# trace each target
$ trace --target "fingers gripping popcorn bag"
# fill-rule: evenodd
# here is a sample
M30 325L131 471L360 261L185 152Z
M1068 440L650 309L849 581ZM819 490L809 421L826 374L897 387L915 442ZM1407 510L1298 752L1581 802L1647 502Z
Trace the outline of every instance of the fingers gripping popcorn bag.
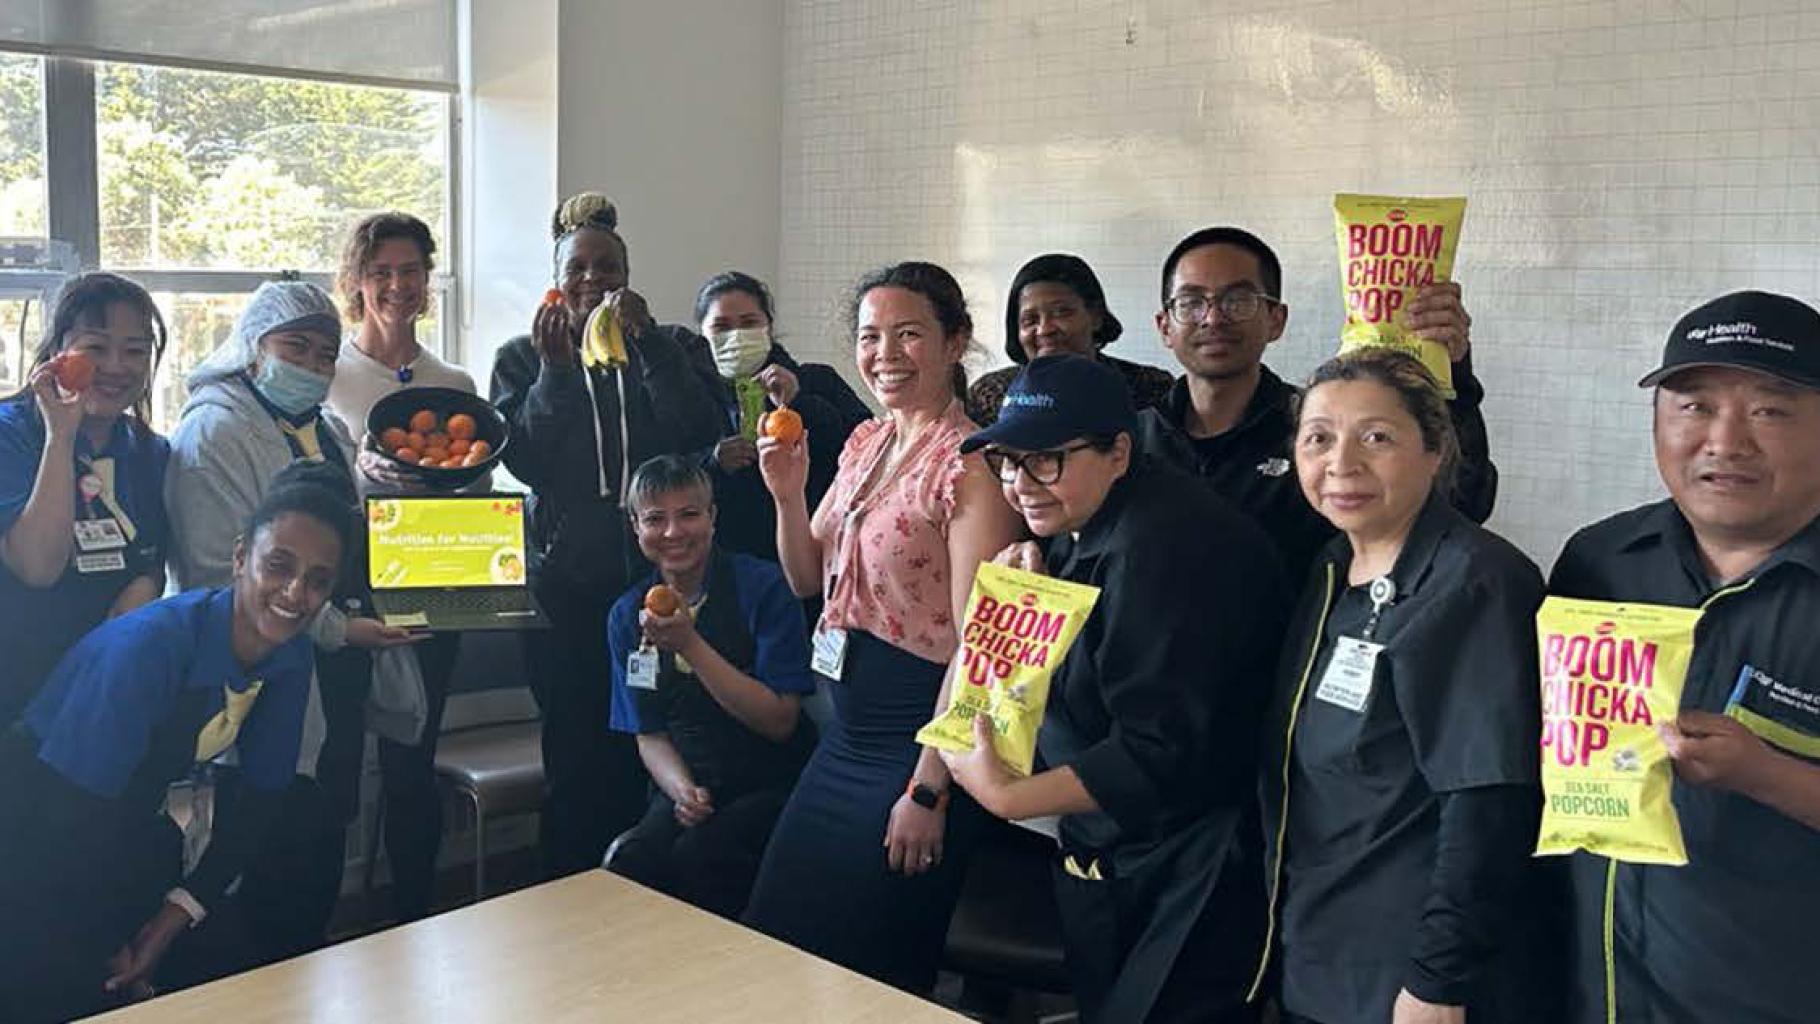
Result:
M958 753L973 749L973 719L981 713L992 721L994 753L1016 774L1027 777L1033 766L1037 737L1048 698L1051 677L1086 622L1100 593L1100 589L992 563L981 563L972 587L961 632L961 648L947 708L917 733L917 743Z
M1548 598L1537 613L1542 712L1541 757L1545 806L1536 854L1566 854L1579 849L1625 862L1673 865L1688 863L1678 818L1671 800L1674 768L1656 726L1676 717L1693 649L1699 609Z
M1441 385L1445 397L1454 398L1450 357L1445 345L1418 337L1407 327L1406 310L1422 287L1450 280L1466 203L1466 198L1415 198L1338 194L1334 202L1343 296L1347 317L1342 333L1341 353L1365 346L1393 347L1417 357Z

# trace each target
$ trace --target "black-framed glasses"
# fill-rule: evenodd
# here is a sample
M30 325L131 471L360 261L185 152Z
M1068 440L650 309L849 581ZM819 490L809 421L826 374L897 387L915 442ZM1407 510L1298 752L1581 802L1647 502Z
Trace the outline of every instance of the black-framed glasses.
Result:
M1230 288L1213 297L1192 293L1172 297L1165 306L1173 322L1185 326L1203 323L1210 310L1217 308L1223 319L1232 322L1245 322L1254 318L1269 305L1280 303L1279 299L1249 287Z
M1056 483L1062 477L1067 455L1093 446L1092 442L1082 442L1065 448L1019 453L993 447L986 448L982 454L990 471L1004 483L1015 483L1017 471L1021 470L1039 485L1047 486Z

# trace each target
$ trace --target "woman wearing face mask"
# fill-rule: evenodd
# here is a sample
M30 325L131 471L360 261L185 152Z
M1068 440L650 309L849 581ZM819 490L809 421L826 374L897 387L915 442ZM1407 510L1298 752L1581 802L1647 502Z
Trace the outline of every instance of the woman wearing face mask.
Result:
M8 664L0 690L0 729L12 721L62 654L93 626L156 598L163 591L167 527L161 496L169 446L147 425L148 389L167 338L163 321L149 295L136 283L112 274L90 272L65 284L36 355L26 391L0 401L0 645ZM94 367L93 381L73 392L60 386L53 358L73 352Z
M959 362L971 338L971 321L960 287L946 270L929 263L902 263L866 276L855 290L850 309L859 373L887 414L854 430L839 460L836 481L813 512L806 499L808 445L767 438L759 442L761 470L777 504L778 550L793 593L827 599L816 631L814 671L830 680L835 714L775 827L746 912L749 924L803 949L909 991L931 987L968 854L983 823L970 799L950 793L948 772L935 752L916 743L915 732L941 708L959 635L956 628L978 564L1014 540L1019 526L980 459L961 455L960 442L973 431L954 389Z
M323 462L352 474L353 444L343 423L323 407L335 370L341 324L331 297L320 288L304 282L267 282L256 290L229 336L188 378L190 393L172 440L172 457L164 493L174 535L172 565L180 589L225 585L232 575L234 536L281 470L296 460ZM289 955L320 943L339 888L345 825L355 813L372 650L411 643L415 638L364 613L365 573L350 573L341 589L308 627L318 647L316 689L284 831L239 890L267 956ZM221 786L222 815L231 814L237 786ZM349 515L356 514L349 489Z
M530 487L530 576L534 591L552 623L550 632L524 634L525 671L542 712L547 797L539 822L545 871L552 877L598 867L611 839L642 817L646 785L632 737L607 730L610 708L605 624L611 604L629 585L639 558L624 507L631 469L653 456L705 450L722 435L723 412L688 352L705 344L686 327L653 323L643 299L628 287L629 256L613 203L600 193L586 192L564 201L551 219L556 299L536 311L531 332L501 346L494 365L490 396L511 424L511 438L503 459L513 475ZM596 312L619 326L617 346L610 331L588 329Z
M810 459L807 495L811 505L818 504L832 482L841 449L854 428L872 418L872 413L834 369L821 364L798 364L773 337L773 307L770 292L762 282L741 272L726 272L707 280L698 295L694 309L703 337L707 338L721 382L725 435L705 460L715 484L716 503L721 510L716 541L727 549L774 561L777 556L774 506L757 469L756 419L783 404L802 415L809 439Z
M1039 771L1015 778L994 753L986 716L977 718L973 753L943 755L956 779L989 812L1009 820L1058 815L1060 848L1052 871L1069 969L1084 1022L1243 1022L1257 1017L1245 1000L1263 924L1254 807L1257 735L1288 601L1288 584L1262 530L1192 477L1139 455L1132 444L1137 418L1123 377L1093 360L1044 355L1020 370L998 422L966 440L962 450L980 450L1036 540L1011 547L998 560L1101 589L1095 608L1055 673L1038 739Z
M227 887L258 857L261 837L280 813L297 757L311 678L310 640L302 632L328 597L355 542L355 523L346 513L345 480L323 482L331 467L298 464L283 472L256 509L236 526L227 586L189 591L111 620L85 637L57 667L14 728L0 733L0 811L8 825L0 899L8 914L0 940L0 1018L19 1024L84 1017L118 1002L148 997L168 949L195 946L183 936L223 907ZM184 873L183 836L163 807L167 788L201 763L232 749L249 787L239 814L218 828L194 869Z
M1309 504L1342 532L1318 556L1288 633L1266 739L1263 788L1273 939L1257 984L1274 979L1285 1020L1299 1024L1444 1024L1561 1020L1538 1000L1554 988L1535 967L1534 904L1524 898L1540 812L1538 765L1540 713L1534 614L1544 594L1538 569L1513 546L1466 519L1447 501L1447 479L1457 451L1446 402L1421 364L1404 354L1377 350L1333 359L1315 372L1299 402L1293 447L1299 481Z
M968 417L985 427L995 422L1007 390L1022 365L1041 355L1069 354L1092 357L1119 372L1137 409L1162 405L1174 381L1169 372L1156 367L1124 361L1103 354L1102 350L1122 336L1122 325L1107 307L1101 283L1090 267L1078 257L1067 254L1048 254L1032 259L1019 270L1008 292L1005 319L1005 352L1015 365L985 374L967 392Z

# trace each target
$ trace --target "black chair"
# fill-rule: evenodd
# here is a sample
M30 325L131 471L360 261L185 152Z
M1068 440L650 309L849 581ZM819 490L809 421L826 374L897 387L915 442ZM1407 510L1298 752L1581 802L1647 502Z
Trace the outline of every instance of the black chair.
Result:
M1016 1024L1037 1020L1035 997L1040 993L1062 995L1070 992L1051 873L1057 846L1047 837L1004 822L994 821L973 855L946 938L943 968L961 976L971 988L1006 997L1006 1019Z

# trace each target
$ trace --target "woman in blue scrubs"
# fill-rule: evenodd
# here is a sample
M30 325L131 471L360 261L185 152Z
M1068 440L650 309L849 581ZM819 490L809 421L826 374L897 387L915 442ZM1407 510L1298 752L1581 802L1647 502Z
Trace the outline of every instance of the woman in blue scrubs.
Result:
M55 306L24 391L0 401L0 651L4 651L8 670L0 675L0 728L15 718L65 651L98 623L154 600L163 591L166 526L161 496L169 446L148 427L149 387L166 341L165 325L149 295L138 284L112 273L87 273L68 282ZM61 389L50 361L67 352L79 352L95 366L93 382L77 394Z

